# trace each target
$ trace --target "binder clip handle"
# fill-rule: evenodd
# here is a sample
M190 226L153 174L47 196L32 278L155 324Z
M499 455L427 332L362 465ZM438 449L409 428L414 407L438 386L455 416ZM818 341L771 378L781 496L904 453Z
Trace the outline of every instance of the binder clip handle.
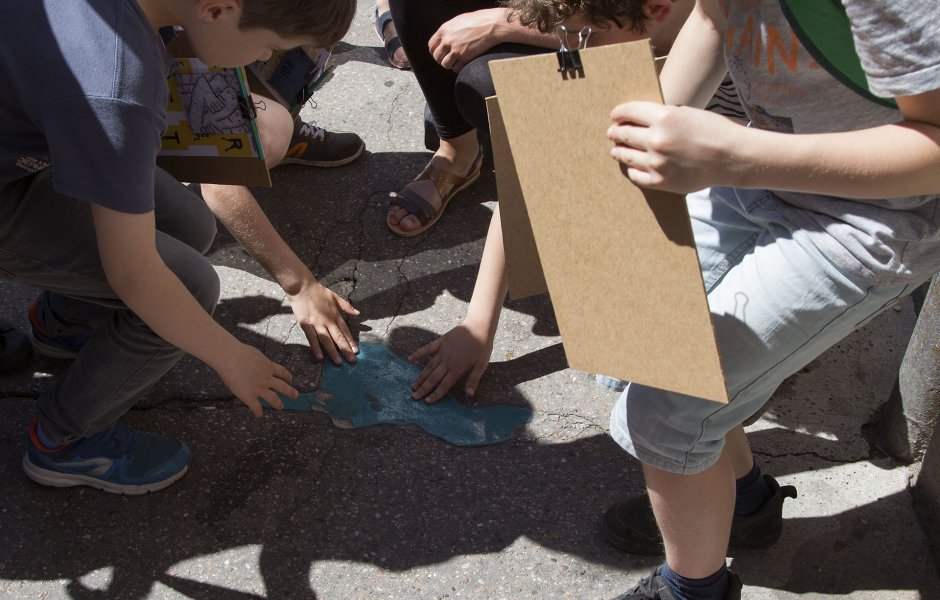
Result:
M555 33L560 43L560 47L556 54L558 60L559 66L558 70L562 75L564 79L584 77L584 71L579 51L587 47L588 40L592 32L591 26L586 26L577 32L577 39L578 43L577 48L570 48L568 43L569 37L574 32L569 32L565 25L560 25L556 27Z
M243 119L246 121L254 120L257 116L256 110L250 98L239 95L238 98L238 109Z

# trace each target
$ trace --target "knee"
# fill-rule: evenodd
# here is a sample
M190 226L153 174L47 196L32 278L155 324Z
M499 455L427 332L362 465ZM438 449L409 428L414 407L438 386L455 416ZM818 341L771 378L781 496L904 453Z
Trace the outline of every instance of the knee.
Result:
M220 297L221 289L220 280L217 272L205 257L194 252L187 256L168 265L192 295L209 314L213 313Z
M196 196L198 210L194 211L193 218L191 225L191 231L192 239L186 240L189 245L195 249L201 254L204 255L208 252L216 237L217 233L217 219L203 199Z
M178 181L172 175L161 169L155 171L155 196L158 205L155 214L158 229L204 254L209 250L217 234L217 222L215 216L201 197L191 189Z
M199 270L197 281L187 286L193 295L200 304L209 314L213 314L220 298L221 290L220 280L217 272L208 261L203 261Z
M267 167L272 168L280 163L287 153L293 133L294 119L286 108L274 100L260 96L254 95L255 104L264 107L257 110L257 120L256 120Z

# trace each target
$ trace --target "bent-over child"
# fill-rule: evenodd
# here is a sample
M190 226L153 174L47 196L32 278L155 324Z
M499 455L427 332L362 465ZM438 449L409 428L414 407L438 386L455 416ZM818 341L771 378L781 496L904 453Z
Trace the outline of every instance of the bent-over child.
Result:
M254 348L239 342L210 317L219 297L219 277L203 255L215 237L215 219L203 201L154 164L166 123L167 77L176 66L157 31L164 26L183 25L203 63L238 67L269 56L274 49L310 44L329 45L346 33L355 7L350 0L310 3L299 0L92 0L42 2L12 0L0 21L0 81L0 275L46 290L36 318L51 339L76 357L67 370L41 393L30 429L23 469L35 482L55 486L87 485L115 493L138 494L165 488L185 474L190 460L189 447L175 439L131 429L118 420L186 351L208 364L255 416L263 414L259 399L280 408L279 394L295 397L290 374ZM68 349L69 337L80 343Z

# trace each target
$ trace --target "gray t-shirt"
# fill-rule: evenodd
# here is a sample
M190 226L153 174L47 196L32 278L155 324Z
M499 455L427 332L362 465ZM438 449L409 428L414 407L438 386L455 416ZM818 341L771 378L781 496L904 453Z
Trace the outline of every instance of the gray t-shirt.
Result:
M725 53L730 73L752 127L789 133L818 133L857 130L902 121L900 112L865 99L839 82L815 61L798 40L781 11L778 0L722 0L728 23ZM780 191L774 194L780 210L794 223L807 231L821 251L848 273L881 285L895 285L921 280L940 270L940 214L937 195L876 200L853 199ZM856 47L873 93L884 96L914 95L940 88L940 28L935 0L841 0L851 20Z
M134 0L4 0L0 9L0 184L13 181L52 164L54 189L64 195L129 213L143 213L153 209L155 159L166 124L168 93L166 79L176 62L166 51L161 41Z

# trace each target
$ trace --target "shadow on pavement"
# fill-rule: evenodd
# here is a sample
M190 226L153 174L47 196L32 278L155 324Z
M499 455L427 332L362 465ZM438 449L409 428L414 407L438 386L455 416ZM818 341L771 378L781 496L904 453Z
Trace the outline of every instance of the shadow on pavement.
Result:
M0 477L6 482L4 510L0 515L5 542L0 578L16 580L69 579L72 598L145 598L156 581L193 597L258 598L255 594L214 587L196 563L200 557L250 545L260 545L259 565L268 598L311 598L318 585L310 570L319 561L355 561L398 572L466 555L500 552L524 536L543 546L592 562L627 569L647 569L658 559L625 555L605 544L597 525L606 506L642 489L640 467L603 434L550 445L521 439L495 446L461 449L403 428L385 426L351 431L337 431L319 414L277 414L259 420L223 406L184 405L161 411L133 411L128 418L132 425L175 435L192 445L195 459L190 475L168 490L139 498L118 497L89 490L59 490L36 487L19 472L23 432L33 403L0 405L4 433L0 447ZM877 543L890 529L894 503L910 501L900 494L832 517L787 520L784 537L775 549L736 555L735 566L747 583L798 593L848 593L861 590L908 589L911 584L900 565L911 559L902 548ZM85 588L79 578L107 566L114 572L106 593ZM755 433L755 447L774 447L780 429ZM776 562L792 560L787 579L774 579ZM870 540L865 556L846 556L847 549L858 550L860 539ZM830 462L818 459L811 467L829 467Z

